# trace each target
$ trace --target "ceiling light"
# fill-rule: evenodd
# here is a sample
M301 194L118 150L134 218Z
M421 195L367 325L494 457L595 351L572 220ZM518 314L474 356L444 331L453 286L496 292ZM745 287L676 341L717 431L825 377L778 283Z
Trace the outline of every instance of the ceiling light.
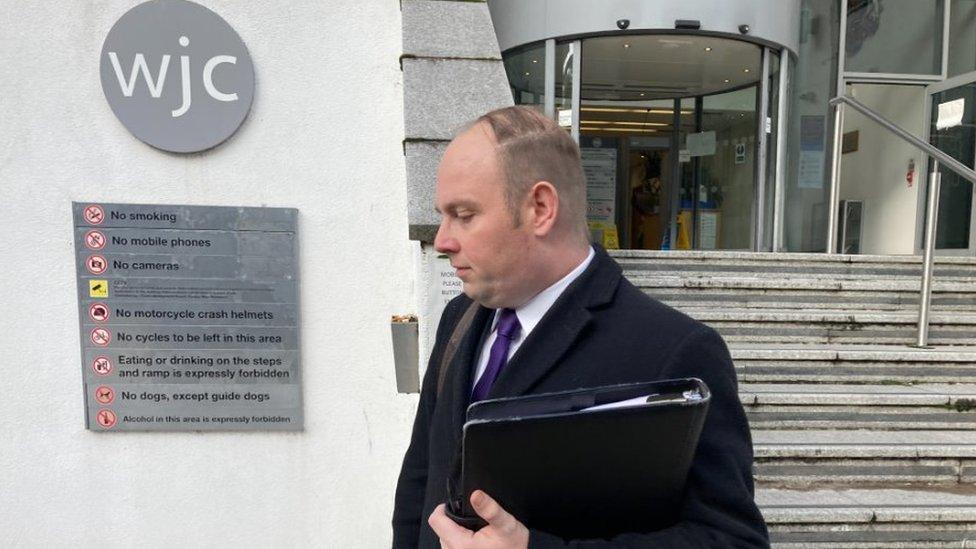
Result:
M670 125L668 123L652 122L637 122L621 121L599 120L583 120L580 124L593 124L616 125L636 126L657 127L666 127Z
M525 72L524 75L526 76L530 76L530 73L529 72Z
M582 107L580 110L584 112L603 112L624 113L628 112L646 114L673 114L673 109L657 108L632 108L602 107L594 106L592 107ZM692 114L694 111L687 109L682 109L680 114Z
M651 133L656 133L659 131L654 129L622 128L598 127L586 127L580 129L589 132L597 131L616 132L628 132Z
M712 47L706 47L705 46L704 51L708 52L712 51Z
M641 92L639 95L642 97L645 96L645 93Z
M625 43L624 42L623 47L626 49L630 47L630 44L629 43Z
M724 83L729 83L731 82L730 79L724 79Z
M532 62L534 64L538 63L538 60L537 59L533 59Z
M747 68L742 72L746 73L750 73L752 71L748 68Z

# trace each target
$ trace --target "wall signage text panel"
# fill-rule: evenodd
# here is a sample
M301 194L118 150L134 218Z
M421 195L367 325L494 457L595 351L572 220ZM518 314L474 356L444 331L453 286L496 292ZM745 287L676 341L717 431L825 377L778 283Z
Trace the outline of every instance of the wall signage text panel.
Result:
M269 208L73 203L73 208L83 372L87 428L96 431L302 430L303 424L298 314L297 209Z

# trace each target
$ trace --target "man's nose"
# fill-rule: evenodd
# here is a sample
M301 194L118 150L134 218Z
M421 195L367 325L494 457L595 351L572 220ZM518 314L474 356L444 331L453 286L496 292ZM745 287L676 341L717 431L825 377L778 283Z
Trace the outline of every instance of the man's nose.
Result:
M458 250L457 240L449 234L449 230L446 226L446 221L442 221L435 236L434 243L435 250L440 253L456 253Z

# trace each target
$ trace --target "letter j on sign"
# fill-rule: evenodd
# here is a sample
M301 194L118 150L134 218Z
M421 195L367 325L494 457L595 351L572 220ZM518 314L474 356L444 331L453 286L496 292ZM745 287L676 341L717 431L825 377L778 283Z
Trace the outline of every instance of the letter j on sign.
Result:
M152 0L136 6L121 16L105 38L100 57L100 76L104 95L115 115L134 136L152 146L167 151L185 153L207 150L223 142L237 130L249 112L254 90L254 73L251 59L242 40L226 21L209 9L187 0Z

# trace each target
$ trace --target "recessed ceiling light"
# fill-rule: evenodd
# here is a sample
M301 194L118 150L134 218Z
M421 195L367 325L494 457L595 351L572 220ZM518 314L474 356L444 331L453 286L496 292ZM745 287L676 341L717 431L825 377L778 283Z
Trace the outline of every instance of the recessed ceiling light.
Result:
M530 73L529 72L525 72L524 75L526 76L530 76Z
M708 52L712 51L712 47L706 47L705 46L704 51Z
M744 73L749 73L752 71L748 68L746 68L745 70L744 68Z
M625 49L630 47L630 44L628 43L624 43L623 46Z
M730 83L730 79L724 79L724 83Z
M643 97L644 95L645 97L645 93L641 92L643 93L638 94Z

